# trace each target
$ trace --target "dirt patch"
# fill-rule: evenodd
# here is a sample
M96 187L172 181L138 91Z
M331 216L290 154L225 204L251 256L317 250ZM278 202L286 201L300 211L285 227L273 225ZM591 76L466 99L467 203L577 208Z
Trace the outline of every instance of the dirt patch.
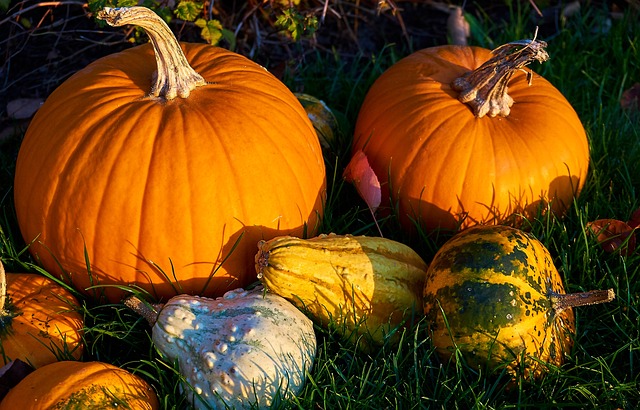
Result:
M423 0L390 1L362 0L329 0L327 4L321 0L300 1L299 9L318 17L319 25L313 36L294 42L275 27L277 12L273 6L284 0L215 1L216 9L212 9L212 16L220 20L224 27L235 33L235 51L251 58L280 76L287 63L303 61L318 55L337 54L345 61L360 55L376 55L385 45L394 44L406 52L448 42L447 21L451 5L447 2ZM116 29L97 23L85 2L72 0L42 3L26 0L15 3L0 19L0 80L0 129L6 129L10 120L7 115L7 103L18 98L44 99L63 81L75 72L98 58L121 50L145 39L131 27ZM553 32L560 12L569 2L520 0L511 2L479 1L465 2L465 11L479 21L507 24L514 7L526 7L531 10L530 26L547 25L550 29L546 33ZM194 24L174 19L170 24L181 41L202 42L198 29ZM611 2L584 2L583 8L623 8L629 6L629 1ZM537 14L532 4L541 10L542 16ZM221 46L230 47L223 40Z

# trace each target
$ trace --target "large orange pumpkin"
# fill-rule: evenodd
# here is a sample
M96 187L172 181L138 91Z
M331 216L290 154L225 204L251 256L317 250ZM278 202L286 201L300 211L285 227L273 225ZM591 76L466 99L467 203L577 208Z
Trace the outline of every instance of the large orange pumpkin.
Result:
M355 126L353 154L363 151L382 185L384 206L396 209L404 226L412 230L416 221L427 230L438 228L453 229L483 223L498 223L515 214L529 216L548 204L554 211L561 213L569 206L584 184L589 164L589 147L584 128L570 104L552 84L540 76L522 69L526 64L535 60L542 62L548 58L544 42L534 40L510 43L493 51L470 46L441 46L418 51L397 62L378 78L366 95Z
M101 16L113 25L136 24L147 30L152 43L107 56L79 71L55 90L35 115L18 154L15 179L15 203L20 229L32 252L46 269L70 280L82 291L94 285L93 292L105 292L110 301L123 296L113 285L138 285L161 299L181 292L215 296L256 280L252 262L257 241L285 234L301 235L313 232L321 215L326 176L321 149L313 127L296 96L264 68L242 56L210 45L178 43L164 22L147 8L105 9Z

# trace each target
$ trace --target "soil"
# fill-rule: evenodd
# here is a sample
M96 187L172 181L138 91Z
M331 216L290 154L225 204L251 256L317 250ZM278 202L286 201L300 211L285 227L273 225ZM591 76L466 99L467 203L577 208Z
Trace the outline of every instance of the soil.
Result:
M234 31L236 39L235 51L257 61L278 76L282 76L287 68L318 55L336 54L346 61L359 55L376 55L385 45L394 44L406 52L448 42L447 20L451 9L450 3L425 0L398 0L394 1L358 0L329 0L329 7L325 10L323 0L302 0L300 7L304 13L316 15L320 22L317 31L311 36L295 42L275 29L276 12L272 6L285 0L226 1L214 2L213 17L219 19L224 27ZM40 3L30 0L11 2L11 8L0 16L0 147L20 137L29 118L17 120L8 115L7 103L23 97L33 104L43 100L65 79L94 60L146 40L144 36L130 27L117 29L108 27L94 18L86 3L74 0ZM507 5L531 8L530 25L549 25L553 31L561 11L569 2L516 0L512 1L465 1L465 11L480 21L508 22L511 11ZM198 29L194 24L174 19L170 24L181 41L202 42ZM628 7L634 2L624 1L588 2L581 7L607 8L611 9ZM539 8L542 16L535 12L531 4ZM231 45L223 41L220 45L227 48Z

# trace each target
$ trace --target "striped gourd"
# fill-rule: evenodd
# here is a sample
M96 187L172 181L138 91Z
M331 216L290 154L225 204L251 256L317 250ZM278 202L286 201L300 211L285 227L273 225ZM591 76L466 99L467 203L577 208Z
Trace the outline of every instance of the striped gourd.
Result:
M338 332L354 343L360 341L359 347L368 348L373 344L382 344L398 326L403 325L417 313L422 317L422 294L427 266L423 259L409 247L393 240L377 237L340 235L330 234L308 239L287 236L259 242L259 251L256 256L256 268L258 276L268 289L291 301L324 325L334 323ZM362 339L362 335L371 336ZM397 339L394 335L392 341Z
M575 319L572 307L609 301L614 297L612 290L596 291L566 295L561 278L548 251L541 242L525 232L505 226L479 226L465 230L448 241L436 254L429 267L425 284L425 313L433 325L432 334L434 345L443 359L450 358L457 347L468 364L475 367L487 365L491 369L506 365L509 372L515 375L522 369L525 376L540 376L547 367L540 362L561 365L572 346L575 333Z

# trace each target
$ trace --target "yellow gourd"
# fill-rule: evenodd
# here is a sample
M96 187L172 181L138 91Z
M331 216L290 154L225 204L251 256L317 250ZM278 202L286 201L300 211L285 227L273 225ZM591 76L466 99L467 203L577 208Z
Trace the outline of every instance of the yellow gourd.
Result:
M422 291L426 275L427 265L417 253L404 244L386 238L330 234L308 239L286 236L258 243L259 251L256 256L256 272L266 288L287 299L306 311L320 323L326 325L333 322L346 339L356 343L360 340L359 336L366 336L361 346L368 347L372 344L383 344L387 338L392 337L392 341L397 340L393 331L399 326L406 324L422 309Z

